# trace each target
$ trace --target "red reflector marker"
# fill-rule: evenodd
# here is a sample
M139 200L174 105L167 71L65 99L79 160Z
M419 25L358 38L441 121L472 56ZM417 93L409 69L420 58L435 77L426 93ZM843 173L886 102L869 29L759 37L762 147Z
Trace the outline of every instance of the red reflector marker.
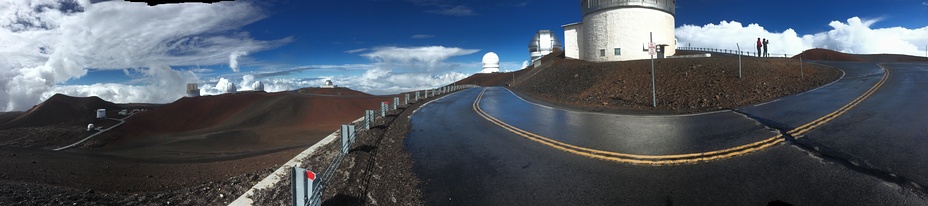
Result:
M312 181L315 179L316 174L308 170L306 170L306 175L309 180Z

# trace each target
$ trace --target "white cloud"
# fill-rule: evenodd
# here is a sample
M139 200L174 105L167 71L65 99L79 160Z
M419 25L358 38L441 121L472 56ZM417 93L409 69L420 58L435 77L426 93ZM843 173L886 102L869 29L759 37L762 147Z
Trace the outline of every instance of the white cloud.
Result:
M417 34L412 36L409 38L416 39L421 39L432 38L436 37L434 35L422 34Z
M267 92L294 90L305 87L318 87L326 80L331 80L337 85L373 94L390 94L437 87L449 84L466 77L471 74L455 71L456 69L469 68L477 69L481 67L479 62L466 63L446 62L451 57L473 54L480 50L471 49L453 48L438 46L428 46L424 47L381 47L363 50L368 52L360 55L368 58L373 62L369 64L329 65L317 65L301 67L279 71L242 76L242 88L247 82L260 79L264 81ZM286 74L292 71L310 69L331 69L347 71L363 70L363 73L356 75L327 76L314 79L287 79L271 78L279 74Z
M315 65L246 74L232 74L202 82L201 95L215 95L224 93L224 85L235 81L239 91L253 90L255 83L259 81L263 83L265 91L269 92L288 91L306 87L319 87L327 80L331 80L337 85L373 94L392 94L447 85L469 76L471 72L460 72L455 69L480 68L480 62L461 63L457 62L446 62L450 57L472 54L478 51L471 49L452 48L437 46L427 47L382 47L370 49L368 53L360 54L371 59L373 63L367 64L325 65ZM327 76L305 79L279 78L297 72L316 69L346 71L350 73L363 70L363 74L351 75ZM520 65L515 62L504 62L500 65L506 68L515 68Z
M45 99L49 98L55 94L60 93L72 96L95 96L118 103L167 103L179 98L178 94L185 94L185 83L196 82L198 78L192 71L181 71L173 70L166 66L158 66L145 69L138 69L144 77L140 79L145 85L141 86L133 85L110 83L100 83L89 85L61 85L50 88L46 91L42 92L41 99Z
M445 61L452 57L472 54L480 51L476 49L466 49L453 47L433 46L423 47L376 47L369 52L361 55L370 59L374 62L372 68L368 68L360 77L337 77L332 80L337 81L339 85L351 87L357 90L375 94L382 94L395 93L430 88L450 84L469 75L453 70L462 67L462 63L450 63ZM479 63L467 63L466 67L480 68Z
M358 48L360 49L356 49L345 51L345 53L352 54L362 52L369 50L368 48Z
M474 11L470 8L466 6L460 5L456 6L450 7L444 7L437 9L431 10L427 10L428 13L431 13L452 16L470 16L475 15Z
M244 51L240 51L236 50L236 51L231 52L229 56L229 65L232 70L237 73L238 72L240 72L238 60L239 57L247 55L248 53Z
M176 80L159 80L155 78L171 78L170 75L151 75L147 85L98 84L82 86L59 85L65 81L86 75L89 68L105 70L110 69L143 68L147 71L188 75L194 74L172 70L169 66L177 66L201 64L218 64L235 61L228 52L237 51L247 53L269 49L291 42L292 38L269 41L254 40L247 32L241 32L240 28L263 18L260 9L247 2L223 2L211 4L150 5L118 1L110 1L91 4L88 0L82 0L75 3L65 0L40 0L34 1L0 1L0 110L25 110L48 97L50 92L60 92L84 96L95 95L110 101L121 102L170 102L184 95L183 90L163 90L170 92L143 98L139 95L148 94L160 87L156 82L170 82ZM185 82L176 82L182 88Z
M341 86L373 94L392 94L410 91L437 87L450 84L456 81L467 77L469 74L451 71L452 72L432 73L421 72L409 73L396 73L392 70L378 67L368 70L360 76L347 76L333 77L332 81Z
M410 47L406 48L396 47L378 47L371 50L373 51L360 55L368 58L376 63L388 68L393 68L414 69L428 71L434 71L440 69L450 69L447 64L441 64L450 57L473 54L480 50L474 49L465 49L452 47L434 46L428 46L426 47Z
M736 43L740 43L742 51L755 51L754 46L758 37L770 39L769 53L781 55L786 54L791 56L811 48L824 48L849 53L865 54L888 53L920 56L926 53L919 47L928 44L928 26L922 28L912 29L899 27L883 28L870 28L878 20L862 20L857 17L852 17L845 22L834 21L828 24L833 28L829 31L813 34L806 34L801 36L792 29L788 29L782 32L772 32L768 31L758 24L750 24L744 27L741 23L734 21L723 21L718 24L709 24L702 26L684 25L676 29L676 36L678 40L678 45L682 47L690 45L694 47L703 47L723 49L736 49Z

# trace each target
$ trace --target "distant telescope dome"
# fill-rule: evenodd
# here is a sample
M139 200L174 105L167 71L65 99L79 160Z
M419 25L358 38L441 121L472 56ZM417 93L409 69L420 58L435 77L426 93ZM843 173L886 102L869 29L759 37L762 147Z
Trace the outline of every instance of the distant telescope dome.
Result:
M322 86L321 88L334 88L336 87L332 81L330 80L326 80Z
M554 51L555 48L562 49L562 45L552 31L548 30L539 30L529 44L529 48L531 60L534 61Z
M255 81L257 82L253 83L252 88L253 86L253 91L264 91L264 84L260 81Z
M499 58L497 54L493 52L489 52L484 55L482 60L484 67L493 66L498 67L499 65Z
M499 58L497 54L493 52L487 52L483 57L482 61L483 65L483 69L480 73L488 73L499 72Z
M226 88L225 94L226 93L235 93L237 92L237 88L234 83L229 83L229 84Z

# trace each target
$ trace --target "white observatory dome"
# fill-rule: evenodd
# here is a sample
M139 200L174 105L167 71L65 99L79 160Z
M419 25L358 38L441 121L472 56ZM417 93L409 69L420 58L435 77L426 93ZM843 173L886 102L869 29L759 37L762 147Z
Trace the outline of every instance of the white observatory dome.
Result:
M253 91L264 91L264 85L261 81L257 81L252 85Z
M499 58L497 54L493 52L489 52L484 55L482 60L483 64L483 70L479 73L488 73L499 72Z
M552 31L548 30L539 30L529 44L530 57L533 62L538 59L554 51L555 48L560 49L562 48L562 45Z
M332 81L330 80L326 80L322 86L321 88L334 88L336 87Z
M235 93L237 92L237 88L234 83L229 82L229 83L225 89L227 89L223 92L228 93Z

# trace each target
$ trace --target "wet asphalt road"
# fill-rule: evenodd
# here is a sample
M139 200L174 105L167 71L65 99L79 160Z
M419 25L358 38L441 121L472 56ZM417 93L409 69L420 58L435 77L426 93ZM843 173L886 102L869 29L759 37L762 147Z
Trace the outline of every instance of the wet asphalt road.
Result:
M928 205L924 194L928 179L928 109L922 108L928 100L923 88L928 88L928 64L883 64L885 70L872 63L824 63L846 71L842 79L820 88L767 103L726 111L693 115L658 116L601 114L562 110L526 102L504 88L475 88L454 93L424 106L412 116L413 129L406 141L406 148L413 156L415 173L424 181L422 190L427 202L434 205L765 205L771 201L778 200L798 205ZM582 156L527 138L490 121L475 110L474 103L479 98L479 109L486 114L516 128L563 143L579 147L635 155L670 155L723 150L774 137L783 142L742 155L689 164L653 165L631 164ZM793 132L824 116L832 118L804 132ZM879 88L865 96L877 84Z

